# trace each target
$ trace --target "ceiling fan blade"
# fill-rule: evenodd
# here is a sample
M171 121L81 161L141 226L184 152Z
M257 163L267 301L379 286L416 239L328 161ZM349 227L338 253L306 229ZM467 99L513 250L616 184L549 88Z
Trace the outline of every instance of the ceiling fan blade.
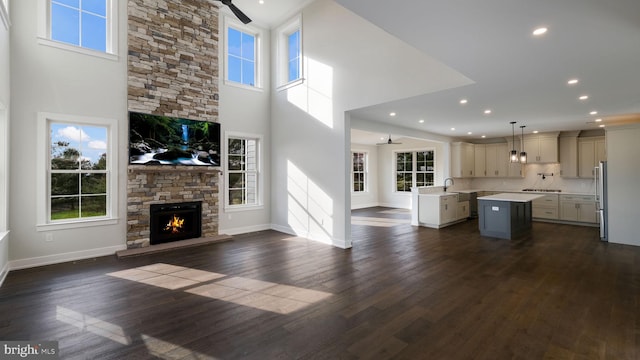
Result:
M245 24L249 24L252 20L246 15L230 1L228 1L228 3L223 1L230 9L236 16L239 20Z

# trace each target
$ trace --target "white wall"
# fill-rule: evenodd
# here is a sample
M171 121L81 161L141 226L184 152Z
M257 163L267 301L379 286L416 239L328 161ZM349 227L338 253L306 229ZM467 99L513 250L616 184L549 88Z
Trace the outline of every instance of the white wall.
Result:
M367 155L367 174L365 175L367 178L367 191L363 192L351 193L351 209L358 209L376 206L379 206L379 182L378 180L380 175L378 169L378 146L372 145L355 144L351 143L351 152L365 152Z
M350 247L350 188L349 184L350 124L345 111L361 107L412 96L470 83L468 79L437 62L352 13L331 0L316 0L302 11L305 84L274 93L272 103L272 170L274 175L272 185L272 221L276 229L310 237L315 240L341 247ZM277 44L271 44L275 55Z
M9 210L8 206L9 158L9 133L10 129L9 124L10 88L10 29L8 21L8 13L0 14L0 51L0 286L8 271L8 253L9 249L8 218Z
M271 227L270 210L271 167L270 156L271 150L270 127L270 97L271 93L270 70L270 31L257 28L253 28L260 32L261 52L259 56L262 74L263 90L253 90L232 85L226 84L224 72L226 59L224 51L225 37L225 15L220 11L219 28L220 39L219 43L220 75L219 90L220 94L219 111L219 120L223 132L237 132L251 134L262 135L261 158L263 207L256 209L237 211L226 211L224 206L227 197L223 187L225 174L221 175L219 223L219 234L235 234L268 229ZM227 148L225 143L223 149Z
M638 233L638 219L640 219L640 192L637 187L640 182L640 168L639 164L640 154L640 145L638 141L640 137L640 124L606 128L606 139L608 174L608 221L609 227L608 232L609 242L640 246L640 237Z
M10 222L11 236L10 259L12 268L17 268L112 253L125 245L126 218L127 130L127 40L126 1L118 1L119 56L117 61L86 55L38 44L36 31L38 27L37 1L12 1L11 59L11 162L10 166L11 196L10 202L11 216ZM37 172L36 133L38 112L46 112L117 119L119 123L119 132L117 142L119 165L118 171L119 191L114 195L118 197L119 222L115 225L43 232L36 231L36 206ZM45 233L50 233L54 241L45 242Z

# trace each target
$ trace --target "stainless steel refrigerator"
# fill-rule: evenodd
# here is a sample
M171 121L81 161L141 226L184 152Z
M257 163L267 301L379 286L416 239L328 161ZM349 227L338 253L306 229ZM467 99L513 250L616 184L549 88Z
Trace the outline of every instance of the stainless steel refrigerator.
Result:
M595 187L596 209L600 224L600 239L603 241L608 241L608 233L607 214L608 210L607 197L607 161L601 161L595 169Z

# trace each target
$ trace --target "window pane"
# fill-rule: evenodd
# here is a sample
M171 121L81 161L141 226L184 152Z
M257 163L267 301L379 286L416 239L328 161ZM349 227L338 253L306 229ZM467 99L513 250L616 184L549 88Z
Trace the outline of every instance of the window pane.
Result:
M300 52L300 36L299 38L300 33L301 32L297 31L288 36L288 60L290 61L295 60L299 58Z
M106 51L106 20L105 18L82 12L82 47L88 48L100 51Z
M87 138L86 134L78 127L69 124L53 123L51 126L51 169L79 169L79 161L81 154L81 141Z
M82 11L86 11L103 16L106 16L106 0L82 0Z
M244 156L232 155L227 156L229 157L228 170L244 170Z
M233 55L237 57L241 57L241 32L232 28L228 28L228 54Z
M288 70L288 81L292 81L296 80L300 78L300 74L299 63L296 59L289 61Z
M239 58L231 56L229 56L228 59L228 80L240 83L242 82L242 62Z
M233 173L229 174L229 188L231 189L244 188L245 186L245 174L241 173Z
M107 215L106 200L106 194L101 196L83 196L81 199L81 217L88 217L103 216Z
M51 219L53 220L68 219L79 218L79 196L74 197L52 198L51 201Z
M75 45L80 45L80 35L79 22L80 18L79 11L53 3L51 6L51 39Z
M107 179L106 174L83 174L81 178L81 190L83 195L92 194L106 194L107 190L106 186L107 184Z
M231 205L235 205L244 204L244 190L230 190L229 193L229 204Z
M242 33L242 38L241 36L242 42L241 46L242 48L242 56L244 59L251 60L255 60L255 37L252 35L244 33Z
M242 81L240 81L244 84L253 86L255 83L255 65L253 62L247 61L243 61L242 64Z
M79 175L75 173L56 173L51 175L51 196L68 195L79 195Z
M63 4L71 7L78 8L80 7L80 0L53 0L52 2L54 3Z

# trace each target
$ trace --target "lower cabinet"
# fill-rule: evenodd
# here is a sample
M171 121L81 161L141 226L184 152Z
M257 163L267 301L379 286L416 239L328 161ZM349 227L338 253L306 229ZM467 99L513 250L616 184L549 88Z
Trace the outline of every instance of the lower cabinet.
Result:
M598 221L596 202L593 195L560 195L560 220L591 223L597 223Z
M418 221L419 225L434 228L440 228L467 218L469 211L469 202L458 202L458 198L457 194L445 195L431 195L425 194L419 196Z
M558 194L549 194L537 199L532 201L532 216L533 218L553 220L558 220L559 216L558 211L559 207Z

